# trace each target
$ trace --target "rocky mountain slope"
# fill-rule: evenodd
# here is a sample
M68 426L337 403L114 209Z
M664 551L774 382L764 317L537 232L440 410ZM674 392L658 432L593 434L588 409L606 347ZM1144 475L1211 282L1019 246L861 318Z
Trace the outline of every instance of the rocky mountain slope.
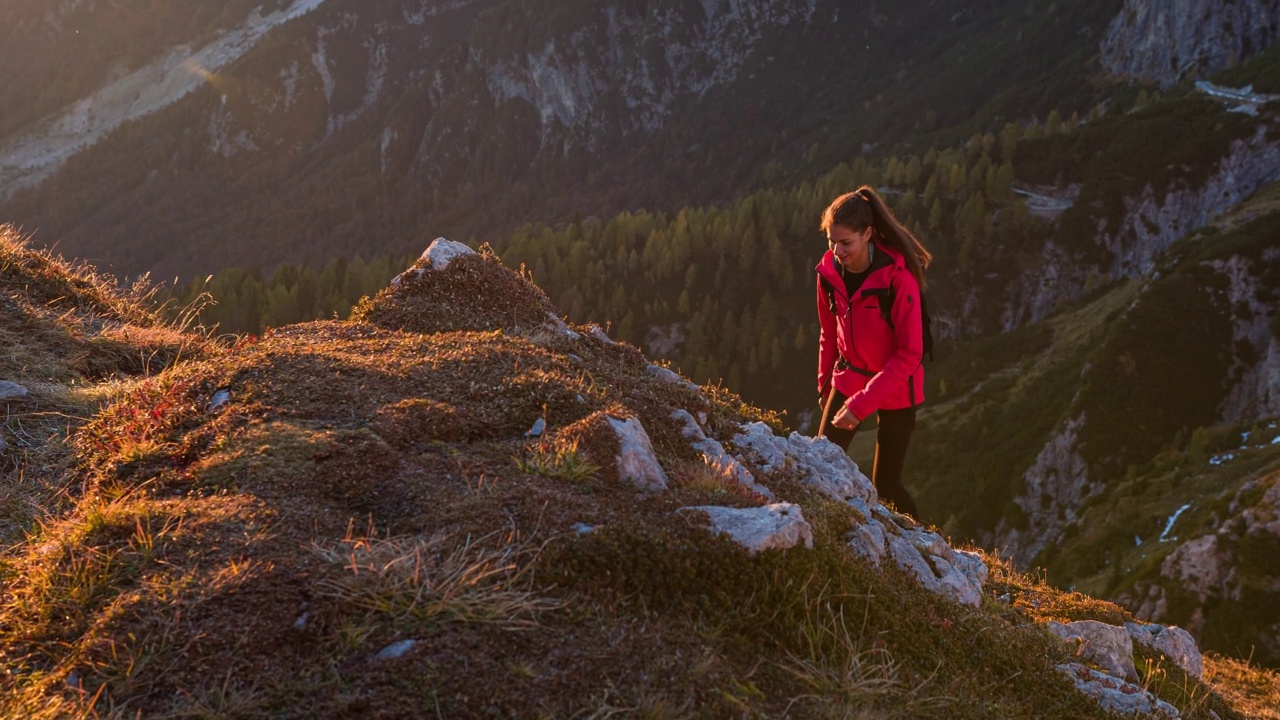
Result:
M656 9L631 3L404 0L299 0L266 5L194 3L176 9L134 2L119 16L104 3L13 4L0 63L23 81L5 88L12 119L0 126L0 218L59 240L63 252L99 259L124 274L202 275L236 261L261 265L362 252L407 252L429 232L485 233L534 218L551 222L641 208L662 209L731 198L754 188L825 170L857 154L925 133L970 133L980 124L1086 106L1092 100L1087 63L1117 0L1100 0L1043 8L1002 0L958 11L928 0L886 6L870 3L681 1ZM151 30L145 42L132 44L123 32L134 22ZM63 62L35 62L51 52Z
M1169 2L1146 0L1126 0L1124 9L1111 23L1102 44L1101 67L1118 76L1169 87L1185 79L1202 77L1232 67L1270 47L1280 36L1280 4L1273 0L1208 0Z
M1184 624L1209 646L1274 664L1279 657L1275 564L1264 559L1277 541L1273 487L1280 453L1277 398L1279 324L1274 313L1280 291L1275 243L1280 186L1272 184L1209 226L1175 243L1150 273L1102 288L1078 307L1065 309L1041 323L960 352L945 361L936 373L949 390L922 421L915 473L923 482L921 510L961 534L975 534L1008 553L1021 566L1044 565L1052 581L1123 601L1141 616ZM957 452L973 458L1000 458L965 470L952 470ZM1016 423L1017 430L984 441L990 429Z
M26 717L326 716L523 717L644 713L656 716L1099 717L1273 718L1280 682L1273 674L1197 650L1177 628L1138 624L1116 606L1053 590L982 553L952 549L941 537L877 504L873 488L846 457L825 442L777 434L776 419L721 391L691 384L593 327L563 325L538 289L491 258L442 241L390 287L361 305L352 320L292 326L176 358L151 376L113 376L108 402L72 424L64 445L53 434L44 476L66 479L59 503L24 508L28 530L0 556L1 713ZM16 302L13 269L43 262L8 234L3 278ZM24 398L10 397L6 438L40 412ZM6 491L24 485L31 455L7 454ZM108 389L82 373L75 386ZM475 293L477 285L506 289L498 296Z

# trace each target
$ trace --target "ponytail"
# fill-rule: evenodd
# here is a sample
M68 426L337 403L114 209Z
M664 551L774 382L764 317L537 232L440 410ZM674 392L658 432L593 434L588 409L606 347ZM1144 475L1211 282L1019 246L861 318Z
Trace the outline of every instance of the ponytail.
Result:
M821 222L821 229L826 233L836 224L858 232L869 226L873 227L883 242L900 253L903 257L908 269L916 279L922 292L926 287L924 272L932 261L932 255L914 235L900 223L875 190L869 186L863 185L855 191L840 196L824 211Z

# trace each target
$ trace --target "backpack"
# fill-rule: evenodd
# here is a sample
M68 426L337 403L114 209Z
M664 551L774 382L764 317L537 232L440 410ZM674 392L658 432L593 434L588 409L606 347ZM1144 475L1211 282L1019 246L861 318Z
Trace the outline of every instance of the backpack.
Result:
M925 293L921 290L920 298L923 356L927 356L929 360L933 360L934 339L931 326L931 318ZM879 298L879 306L882 317L887 324L893 326L891 311L896 298L896 292L891 285L886 289L880 289L864 292L864 294L876 294ZM834 289L826 279L820 277L821 284L828 301L828 306L833 315L837 314L834 296Z

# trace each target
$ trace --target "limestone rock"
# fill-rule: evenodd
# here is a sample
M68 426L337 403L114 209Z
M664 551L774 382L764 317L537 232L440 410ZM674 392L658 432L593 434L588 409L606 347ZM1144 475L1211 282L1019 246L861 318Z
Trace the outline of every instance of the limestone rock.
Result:
M426 266L433 270L441 271L446 269L451 261L457 257L469 254L475 254L474 250L463 244L440 237L435 239L423 253L421 259L426 261ZM390 284L394 286L400 286L406 279L422 277L426 273L426 268L411 268L393 278Z
M1136 682L1138 676L1133 660L1133 642L1128 631L1124 628L1092 620L1086 620L1067 623L1048 622L1047 629L1067 641L1076 641L1080 642L1079 655L1095 663L1111 676Z
M1065 663L1055 667L1058 671L1068 676L1078 690L1095 698L1103 709L1127 715L1144 714L1159 714L1171 720L1181 718L1177 709L1138 686L1096 671L1078 663Z
M27 397L29 393L26 387L14 382L5 380L0 380L0 401L22 398Z
M607 333L597 324L592 323L586 327L587 334L608 345L616 345L615 341L608 337Z
M753 508L734 508L715 506L695 506L680 508L679 512L698 511L706 514L716 531L730 535L733 540L754 554L767 549L787 549L803 543L806 548L813 548L812 528L804 519L800 507L789 503L777 503Z
M1006 528L1002 522L989 546L1005 548L1017 567L1026 567L1041 550L1060 539L1067 525L1077 519L1085 501L1102 491L1102 484L1089 481L1086 463L1079 450L1079 433L1087 419L1082 414L1067 421L1050 438L1023 477L1023 492L1013 499L1027 516L1026 528Z
M607 420L619 439L619 450L616 459L619 480L632 482L638 487L645 490L665 490L669 481L654 453L650 439L639 419L635 418L618 419L611 417Z
M742 431L731 439L736 448L753 451L760 459L759 469L766 472L791 466L800 472L802 481L815 487L833 499L854 504L863 509L877 505L878 497L873 485L844 450L824 438L810 438L795 432L785 438L776 437L767 425L759 421L742 426Z
M905 529L882 516L870 519L854 528L847 539L850 550L878 567L886 555L897 565L916 577L922 586L959 604L975 607L981 603L982 590L989 573L988 568L977 554L953 549L938 535L918 527Z
M1131 623L1126 623L1125 628L1134 642L1161 653L1174 662L1189 674L1199 679L1203 677L1203 658L1195 640L1187 631L1176 626L1171 626Z
M682 434L691 440L691 446L702 455L707 464L728 478L770 500L775 499L772 491L757 482L753 474L741 463L726 451L722 445L713 438L707 437L693 416L687 410L679 409L672 412L671 417L682 429Z
M1180 546L1163 561L1160 574L1167 579L1177 581L1183 589L1197 597L1202 602L1223 596L1228 581L1233 573L1227 551L1219 547L1218 535L1206 535L1186 542Z
M1101 46L1100 62L1105 69L1122 77L1157 83L1164 87L1172 86L1185 77L1207 75L1230 67L1268 47L1280 37L1275 19L1280 7L1275 0L1127 0L1121 12L1111 23Z
M877 521L870 521L858 525L851 531L848 540L848 546L858 555L866 559L874 566L878 567L886 551L887 545L887 539L883 525Z
M700 390L699 386L692 382L682 377L672 370L653 364L649 364L646 368L646 372L660 380L674 384L681 385L696 391Z
M444 270L453 259L463 255L474 254L474 250L464 244L448 240L442 237L437 237L423 253L422 258L428 261L432 270Z

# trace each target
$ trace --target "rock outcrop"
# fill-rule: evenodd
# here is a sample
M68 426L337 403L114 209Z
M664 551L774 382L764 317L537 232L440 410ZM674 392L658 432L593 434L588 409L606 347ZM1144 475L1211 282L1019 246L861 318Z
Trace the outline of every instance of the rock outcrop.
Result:
M1057 666L1058 670L1071 678L1078 690L1095 698L1104 709L1126 714L1153 713L1177 719L1181 715L1174 707L1154 697L1148 690L1135 684L1140 680L1134 660L1134 643L1138 644L1160 653L1194 677L1200 678L1203 672L1202 657L1194 641L1188 633L1180 628L1129 623L1122 627L1090 620L1066 623L1048 622L1048 631L1074 646L1079 657L1099 667L1101 672L1080 663L1067 663Z
M1178 239L1206 225L1225 209L1237 204L1266 184L1280 179L1280 142L1271 137L1265 126L1259 126L1253 136L1235 140L1213 174L1199 187L1146 188L1141 197L1125 199L1126 214L1119 227L1102 229L1101 239L1114 258L1112 266L1105 269L1115 277L1134 277L1150 273L1154 268L1156 258Z
M1120 14L1113 20L1101 45L1101 64L1108 71L1123 78L1155 83L1167 88L1188 77L1198 77L1230 67L1268 47L1280 37L1280 2L1270 0L1127 0Z
M802 545L806 548L813 548L813 534L811 526L805 521L800 507L790 503L777 503L749 508L736 508L713 506L692 506L679 509L681 513L698 512L706 515L715 531L726 534L753 554L770 549L786 549Z
M1151 693L1136 685L1097 671L1079 663L1067 663L1057 666L1057 670L1070 678L1078 690L1095 698L1103 709L1126 715L1149 714L1156 713L1171 720L1181 717L1180 713L1171 705L1151 695Z
M1023 492L1014 498L1027 517L1024 527L1012 528L1003 519L993 535L992 545L1003 548L1018 566L1025 567L1044 548L1060 539L1066 526L1078 519L1080 509L1085 501L1102 491L1102 486L1089 480L1087 466L1078 448L1078 432L1087 419L1083 414L1066 422L1042 449L1035 462L1023 476Z
M1231 304L1230 318L1233 324L1233 340L1237 347L1247 343L1255 352L1247 354L1237 353L1228 377L1232 387L1221 408L1222 421L1227 424L1239 423L1256 418L1280 416L1280 342L1271 331L1276 312L1270 297L1271 288L1262 277L1266 269L1244 257L1235 256L1225 261L1213 261L1209 265L1228 279L1228 299ZM1273 266L1280 261L1280 248L1271 248L1263 253L1262 262Z
M1111 676L1130 681L1139 680L1133 657L1133 641L1126 629L1097 621L1085 620L1066 623L1051 622L1046 625L1050 632L1069 642L1079 643L1078 654L1096 664Z
M1164 558L1158 578L1138 583L1115 599L1133 610L1136 616L1155 622L1176 622L1185 627L1190 637L1199 637L1223 615L1230 617L1242 607L1273 607L1280 602L1280 570L1276 570L1272 548L1280 546L1280 474L1274 473L1243 485L1226 504L1228 516L1219 523L1216 531L1186 540ZM1232 628L1255 639L1258 659L1280 657L1280 623L1272 612L1255 616L1253 628ZM1152 646L1176 660L1185 653L1185 639L1178 633L1166 636L1162 633L1152 637ZM1189 655L1184 668L1193 675L1200 671L1196 658ZM1218 635L1228 632L1219 626Z
M617 418L609 417L608 422L618 436L619 449L616 459L618 477L622 480L633 483L638 487L645 490L661 490L667 488L669 480L654 453L651 441L639 419L635 418Z

